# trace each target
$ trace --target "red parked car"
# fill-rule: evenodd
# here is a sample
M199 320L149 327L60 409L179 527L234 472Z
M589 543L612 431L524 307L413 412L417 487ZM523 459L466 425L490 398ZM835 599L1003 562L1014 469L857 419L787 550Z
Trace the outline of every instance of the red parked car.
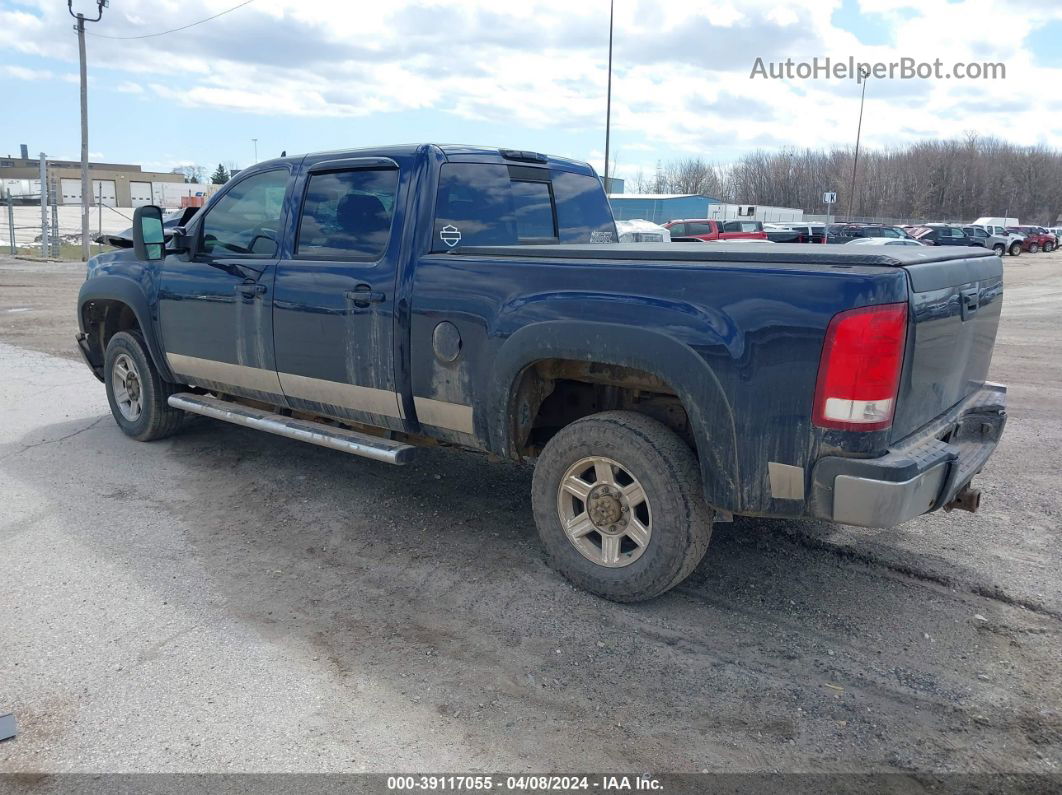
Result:
M1022 245L1023 250L1033 254L1038 251L1051 252L1059 246L1056 236L1043 227L1022 225L1024 226L1006 227L1008 231L1024 235L1025 239Z
M672 240L679 238L685 239L692 238L705 241L745 239L764 240L768 238L761 222L755 221L739 220L723 221L704 219L687 219L685 220L674 220L662 225L670 230Z

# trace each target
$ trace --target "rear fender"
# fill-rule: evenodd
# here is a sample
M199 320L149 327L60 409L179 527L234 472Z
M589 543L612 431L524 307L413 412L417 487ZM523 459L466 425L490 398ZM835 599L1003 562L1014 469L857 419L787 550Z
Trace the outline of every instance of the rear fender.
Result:
M664 380L675 392L683 404L692 426L699 456L705 498L711 505L736 511L740 492L735 424L730 404L714 372L704 360L690 347L662 333L619 324L570 321L548 321L523 327L511 335L502 346L494 362L487 417L489 442L492 450L503 456L516 457L517 442L512 437L509 422L521 376L526 369L539 361L550 359L567 359L636 368Z

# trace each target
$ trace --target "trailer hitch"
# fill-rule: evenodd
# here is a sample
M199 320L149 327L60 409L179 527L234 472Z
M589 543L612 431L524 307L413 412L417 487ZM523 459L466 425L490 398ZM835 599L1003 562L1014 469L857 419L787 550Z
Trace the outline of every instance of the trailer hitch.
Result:
M956 494L954 498L943 506L945 512L949 512L953 510L963 510L973 513L978 511L981 499L981 491L966 485Z

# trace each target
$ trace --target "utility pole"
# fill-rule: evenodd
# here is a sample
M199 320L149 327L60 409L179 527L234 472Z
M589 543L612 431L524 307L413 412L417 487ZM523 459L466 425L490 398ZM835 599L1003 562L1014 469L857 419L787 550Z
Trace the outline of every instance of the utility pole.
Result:
M251 138L254 145L254 162L257 163L258 161L257 145L258 139L256 138Z
M46 160L46 153L40 152L39 159L40 199L41 215L41 258L48 258L49 241L48 192Z
M603 186L607 195L610 191L609 186L609 170L610 134L611 99L612 68L613 34L614 0L610 0L609 44L608 57L607 91L606 112L606 131L604 177Z
M81 228L82 236L82 259L86 262L90 255L89 236L91 192L88 165L88 124L87 101L87 70L85 36L85 21L97 22L101 19L103 8L109 6L109 0L96 0L98 12L94 19L86 19L82 13L75 13L72 8L72 0L68 0L68 12L78 21L75 26L78 36L80 67L81 148L81 184L82 220Z
M852 213L855 191L856 172L859 155L861 128L867 79L870 75L869 70L864 67L860 67L860 73L862 86L860 107L854 156L852 173L848 203L847 219L850 224L852 220Z

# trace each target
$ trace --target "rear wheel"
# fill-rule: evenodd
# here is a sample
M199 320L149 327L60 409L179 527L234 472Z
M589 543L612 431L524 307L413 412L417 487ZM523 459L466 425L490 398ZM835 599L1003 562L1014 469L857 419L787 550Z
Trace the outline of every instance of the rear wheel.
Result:
M1019 256L1021 253L1021 245L1018 241L1011 244L1009 252L1011 256Z
M140 441L149 441L166 437L177 431L186 416L183 411L170 407L167 402L169 395L180 391L182 387L163 381L150 358L142 336L138 331L117 332L109 341L106 350L104 370L106 391L112 414L121 430L129 436Z
M1004 244L1000 243L993 246L993 250L996 254L998 256L1002 257L1005 252L1005 248Z
M574 584L604 598L624 602L640 601L659 595L686 579L703 557L711 535L711 512L701 496L699 468L693 452L674 432L656 420L633 412L609 411L586 417L565 427L547 443L535 467L532 496L535 519L550 564Z
M1034 243L1029 246L1029 253L1033 253L1034 254L1038 252L1039 250L1039 244L1035 243Z

